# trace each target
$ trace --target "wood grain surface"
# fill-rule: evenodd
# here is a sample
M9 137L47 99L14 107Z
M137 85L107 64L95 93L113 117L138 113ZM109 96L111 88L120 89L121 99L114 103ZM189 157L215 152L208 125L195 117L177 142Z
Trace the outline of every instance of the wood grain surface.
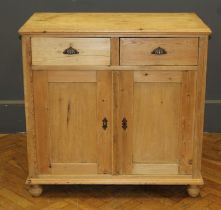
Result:
M25 24L24 26L20 28L19 33L24 34L30 33L35 34L64 33L68 34L73 33L83 34L88 33L100 34L111 33L131 33L135 34L139 33L147 33L154 34L158 33L171 34L191 34L195 33L208 34L212 32L208 27L196 14L192 13L35 13Z

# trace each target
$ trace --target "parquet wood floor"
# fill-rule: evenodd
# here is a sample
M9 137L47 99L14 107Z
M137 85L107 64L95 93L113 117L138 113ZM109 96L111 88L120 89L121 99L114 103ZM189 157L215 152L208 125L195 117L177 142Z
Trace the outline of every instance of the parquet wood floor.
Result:
M8 135L0 136L0 210L96 210L183 210L221 210L221 134L205 134L204 138L203 161L203 175L205 179L205 184L201 190L201 196L197 198L190 198L186 192L185 187L181 186L49 186L45 186L44 191L42 196L38 198L34 198L30 196L24 183L27 176L26 141L26 134L17 134L15 135Z

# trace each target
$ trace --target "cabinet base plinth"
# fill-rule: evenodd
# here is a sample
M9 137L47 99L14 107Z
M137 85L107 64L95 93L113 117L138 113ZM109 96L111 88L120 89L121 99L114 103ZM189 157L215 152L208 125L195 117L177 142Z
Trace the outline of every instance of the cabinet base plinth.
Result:
M39 175L38 177L32 178L28 178L26 182L26 184L35 185L43 185L45 184L50 185L67 184L78 184L82 185L86 184L105 185L192 185L203 185L203 180L200 176L200 178L191 178L193 177L189 175L185 175L163 176L149 176L127 175L110 176L108 175L103 176L103 175L80 176L76 175L77 176L71 175Z

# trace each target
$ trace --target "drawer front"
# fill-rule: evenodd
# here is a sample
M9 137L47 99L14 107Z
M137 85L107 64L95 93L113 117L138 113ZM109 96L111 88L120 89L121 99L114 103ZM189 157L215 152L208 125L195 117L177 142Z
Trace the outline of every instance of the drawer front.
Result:
M198 38L121 38L120 45L120 64L123 65L198 65Z
M33 37L31 41L32 49L32 65L110 65L110 38L51 38L37 37Z

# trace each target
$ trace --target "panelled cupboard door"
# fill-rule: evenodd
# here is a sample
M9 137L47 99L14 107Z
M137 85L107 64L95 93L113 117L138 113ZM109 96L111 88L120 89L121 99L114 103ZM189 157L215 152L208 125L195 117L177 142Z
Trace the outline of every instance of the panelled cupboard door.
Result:
M116 173L121 174L159 174L163 175L192 174L193 138L194 131L192 126L194 118L195 85L196 85L195 71L121 71L116 73L114 79L118 86L118 92L115 92L118 103L117 110L119 117L118 116L117 136L118 140L116 152L119 159L116 168Z
M107 71L33 71L35 120L36 128L38 171L39 174L108 174L112 172L112 159L111 154L112 142L111 119L112 115L111 111L112 99L112 73Z

